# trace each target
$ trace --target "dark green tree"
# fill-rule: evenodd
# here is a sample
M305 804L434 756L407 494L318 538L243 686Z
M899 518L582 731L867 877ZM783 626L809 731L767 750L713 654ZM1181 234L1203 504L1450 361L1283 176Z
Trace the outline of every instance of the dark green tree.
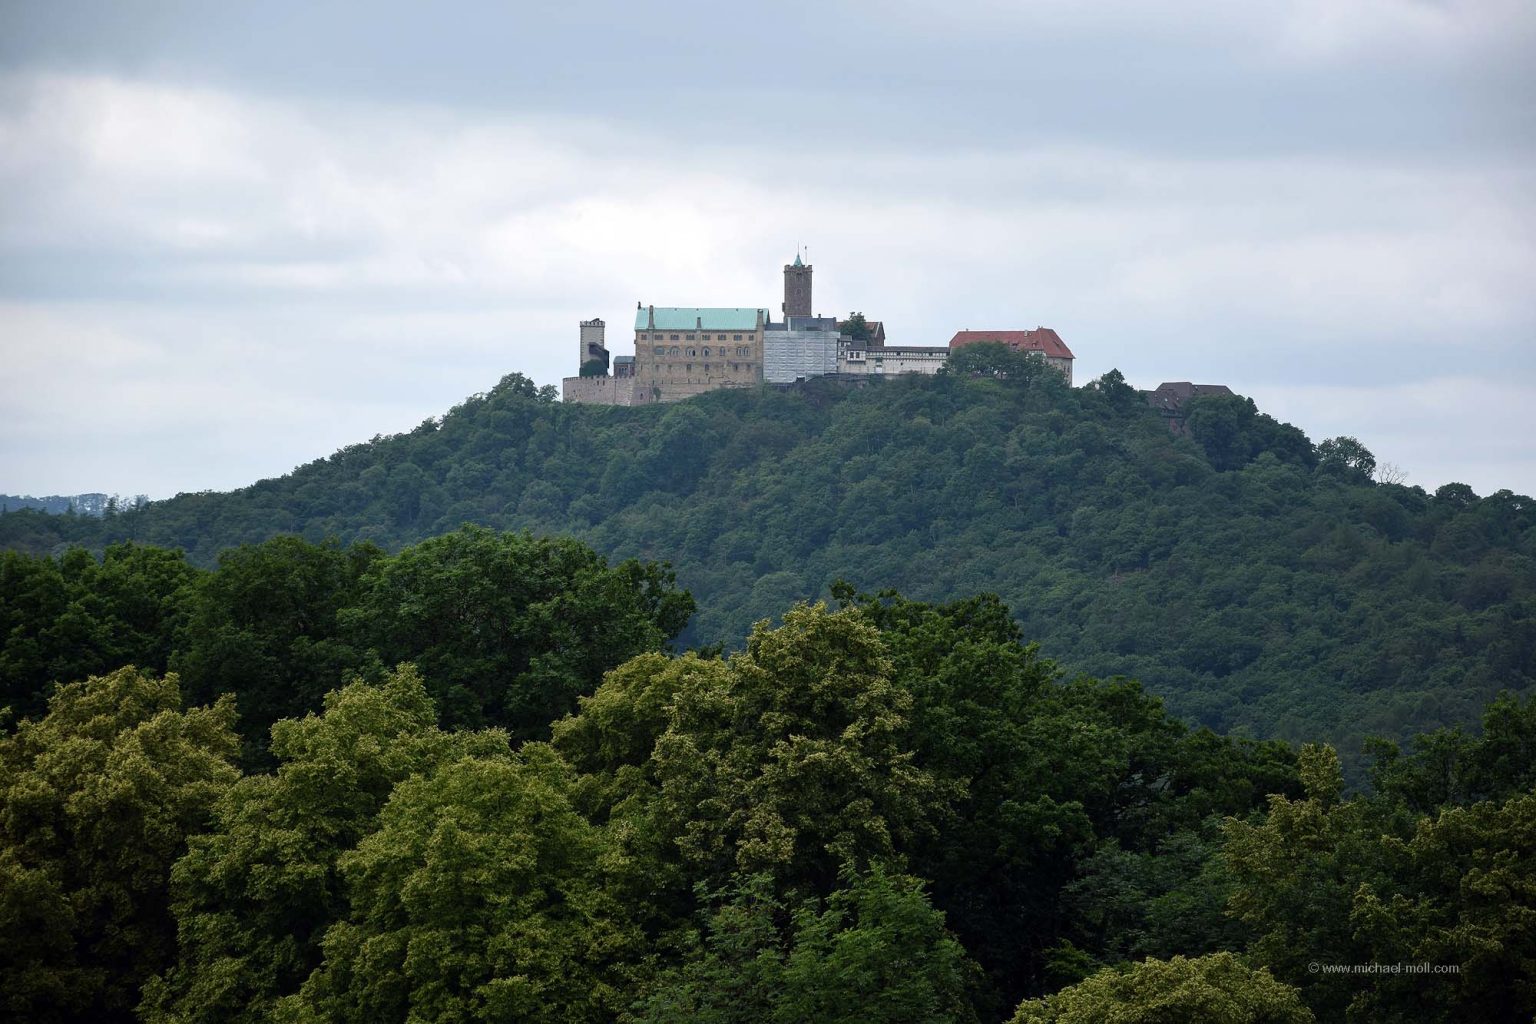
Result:
M361 574L383 553L368 543L345 549L333 542L315 546L297 537L285 536L227 551L220 556L218 570L198 580L189 602L191 611L177 637L177 649L171 661L192 699L205 700L224 692L238 692L241 730L245 741L247 764L265 765L268 734L274 722L318 710L325 694L339 687L365 664L361 653L339 635L338 612L359 600Z
M1119 369L1112 369L1090 383L1086 387L1103 396L1112 409L1122 412L1140 411L1146 404L1140 393L1128 383Z
M175 677L158 678L130 667L59 688L42 719L23 721L13 734L0 738L0 1011L14 1021L132 1021L141 983L173 958L177 941L167 893L171 865L209 821L212 807L236 780L233 700L183 711Z
M964 346L951 353L941 372L947 376L996 378L1033 386L1066 385L1064 377L1038 354L1016 351L1000 342L980 342Z
M360 601L340 614L349 641L373 649L382 662L415 661L429 685L445 725L504 725L517 739L547 735L548 723L574 708L577 696L595 690L603 673L642 651L659 650L682 630L694 608L690 595L676 588L672 572L664 566L631 560L612 566L581 543L465 527L372 563L363 577Z
M134 664L154 673L166 671L174 634L186 611L189 585L201 574L178 552L135 544L110 544L98 559L82 548L70 548L57 558L29 557L10 552L0 553L0 705L9 705L17 715L41 715L53 687Z
M872 336L872 332L862 312L851 312L846 320L839 322L838 327L840 333L848 336L853 342L868 342Z
M1280 422L1259 411L1251 398L1224 394L1200 396L1188 402L1185 423L1190 435L1203 450L1214 468L1224 472L1242 468L1264 453L1269 452L1282 462L1310 466L1317 462L1311 443L1301 431L1289 424Z
M1382 796L1399 801L1416 813L1429 814L1445 806L1462 806L1481 801L1498 801L1536 787L1536 697L1524 699L1508 693L1501 695L1484 710L1481 736L1469 735L1459 728L1439 730L1414 737L1406 754L1397 743L1377 737L1367 742L1367 750L1372 759L1369 775L1373 788Z
M1141 941L1159 949L1206 941L1202 934L1213 922L1220 928L1225 893L1201 870L1215 837L1212 816L1247 813L1262 804L1266 793L1295 790L1293 760L1281 744L1237 744L1202 730L1189 730L1134 684L1060 679L1060 670L1023 639L1007 608L992 594L934 606L889 593L871 598L838 583L832 590L845 604L858 605L875 624L892 655L896 680L914 696L911 736L917 762L959 792L941 829L911 847L913 869L933 881L935 902L990 976L1005 1006L1049 983L1069 937L1110 959ZM1094 899L1090 908L1064 901L1067 887L1087 873L1097 892L1112 874L1156 862L1156 877L1142 877L1145 899L1116 917L1109 900Z
M1342 436L1323 440L1317 447L1318 469L1322 471L1361 482L1369 481L1376 467L1375 457L1363 444L1353 437Z
M943 915L931 907L917 878L895 874L876 864L864 872L844 871L841 885L824 899L789 905L777 895L768 876L752 876L736 883L723 900L712 903L703 932L684 964L662 975L627 1020L642 1024L687 1020L710 1024L795 1024L799 1022L919 1024L960 1024L977 1019L967 997L978 972L961 946L944 928Z

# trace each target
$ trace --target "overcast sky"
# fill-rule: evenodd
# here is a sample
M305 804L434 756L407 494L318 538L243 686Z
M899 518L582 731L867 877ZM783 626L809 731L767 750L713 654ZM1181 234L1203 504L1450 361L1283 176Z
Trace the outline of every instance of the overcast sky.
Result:
M1054 327L1075 352L1080 384L1115 366L1140 388L1171 380L1226 383L1314 438L1352 434L1418 484L1536 493L1536 11L1530 0L1191 0L693 3L134 2L3 1L0 27L0 493L172 493L243 486L380 433L404 431L517 370L544 384L576 372L577 321L604 317L614 352L630 353L635 303L779 307L782 265L808 245L818 312L884 319L891 344L942 344L958 329Z

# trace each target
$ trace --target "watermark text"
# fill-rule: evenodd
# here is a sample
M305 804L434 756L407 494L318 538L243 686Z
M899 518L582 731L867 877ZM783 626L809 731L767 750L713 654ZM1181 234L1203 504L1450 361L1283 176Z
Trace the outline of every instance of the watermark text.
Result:
M1356 964L1323 963L1314 961L1308 964L1308 972L1314 974L1386 975L1452 975L1460 973L1461 967L1457 964L1439 964L1428 962L1405 962L1385 963L1375 962Z

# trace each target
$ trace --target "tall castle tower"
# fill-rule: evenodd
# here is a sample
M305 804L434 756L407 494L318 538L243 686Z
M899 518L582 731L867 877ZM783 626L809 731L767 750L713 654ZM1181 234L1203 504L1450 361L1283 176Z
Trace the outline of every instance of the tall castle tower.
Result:
M580 322L580 353L578 367L594 360L601 361L604 373L608 372L610 362L609 353L605 345L605 322L598 317L592 320Z
M804 264L798 252L794 264L784 266L784 301L781 309L785 316L812 316L812 266Z

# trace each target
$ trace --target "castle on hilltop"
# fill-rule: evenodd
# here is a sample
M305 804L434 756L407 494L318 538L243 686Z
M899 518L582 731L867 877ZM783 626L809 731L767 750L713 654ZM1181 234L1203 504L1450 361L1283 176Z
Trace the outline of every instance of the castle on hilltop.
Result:
M770 384L788 385L815 377L867 377L908 373L935 374L945 365L951 349L982 341L998 341L1018 351L1036 352L1071 381L1073 355L1054 330L1042 327L1032 331L958 331L948 345L888 346L884 322L866 321L860 313L843 322L813 313L813 268L798 256L784 268L784 297L777 322L766 307L665 307L637 303L634 330L634 355L609 357L603 319L580 322L579 375L563 379L562 396L568 402L624 406L676 401L714 390Z

